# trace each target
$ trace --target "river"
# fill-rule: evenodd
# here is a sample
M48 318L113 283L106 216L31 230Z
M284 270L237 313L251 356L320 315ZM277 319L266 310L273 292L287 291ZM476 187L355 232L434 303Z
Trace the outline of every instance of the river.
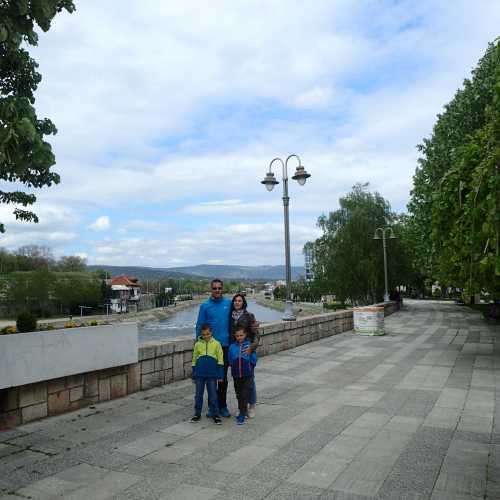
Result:
M199 305L190 308L182 310L159 322L146 324L139 328L139 343L142 344L149 341L160 340L167 340L177 338L194 338L194 329L198 313ZM261 324L280 320L282 316L282 312L259 305L252 299L247 299L248 306L248 310L254 314L256 318Z

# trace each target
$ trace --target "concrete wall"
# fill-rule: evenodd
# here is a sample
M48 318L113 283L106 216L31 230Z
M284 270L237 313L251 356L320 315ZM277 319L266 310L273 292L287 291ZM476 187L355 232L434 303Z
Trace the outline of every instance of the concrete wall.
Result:
M104 401L190 377L193 339L146 343L139 348L138 362L115 368L100 370L82 374L0 390L0 429L15 426L48 416L70 411ZM261 327L261 344L258 349L259 357L288 349L349 330L353 329L353 318L352 311L348 310L302 318L292 322L279 322L267 324ZM398 306L394 303L385 304L387 314L394 312Z
M137 323L124 323L119 325L109 325L24 333L0 336L0 389L14 387L42 381L134 363L138 361L138 342Z

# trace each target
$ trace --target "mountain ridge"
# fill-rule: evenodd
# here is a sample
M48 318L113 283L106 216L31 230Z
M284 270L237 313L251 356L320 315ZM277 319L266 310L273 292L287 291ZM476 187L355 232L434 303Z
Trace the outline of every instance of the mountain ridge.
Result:
M143 280L147 280L173 278L182 279L190 278L209 279L217 277L224 279L229 279L250 281L255 280L276 280L285 279L285 266L281 265L273 266L246 266L228 265L200 264L193 266L185 266L166 268L158 268L138 266L89 265L87 267L90 271L100 269L107 271L113 276L124 274L130 275ZM292 279L297 279L304 274L304 268L300 266L292 266Z

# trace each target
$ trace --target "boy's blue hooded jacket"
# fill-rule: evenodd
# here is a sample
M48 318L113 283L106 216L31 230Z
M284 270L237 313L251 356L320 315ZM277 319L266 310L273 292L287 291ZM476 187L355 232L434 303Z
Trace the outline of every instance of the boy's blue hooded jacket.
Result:
M250 341L246 339L240 344L236 342L231 344L228 351L228 360L231 367L231 371L233 378L249 377L253 376L254 368L257 363L257 355L254 351L249 356L245 351L250 345Z

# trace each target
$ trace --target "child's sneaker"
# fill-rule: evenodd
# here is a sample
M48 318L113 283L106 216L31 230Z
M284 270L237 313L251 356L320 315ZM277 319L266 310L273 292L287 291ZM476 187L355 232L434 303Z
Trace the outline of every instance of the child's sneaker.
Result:
M201 417L200 415L194 415L190 420L191 423L196 423L200 421Z
M221 418L218 416L214 416L213 419L214 424L219 425L223 424L222 423Z
M241 414L236 417L236 421L237 425L243 425L245 423L245 419L246 415L245 414Z

